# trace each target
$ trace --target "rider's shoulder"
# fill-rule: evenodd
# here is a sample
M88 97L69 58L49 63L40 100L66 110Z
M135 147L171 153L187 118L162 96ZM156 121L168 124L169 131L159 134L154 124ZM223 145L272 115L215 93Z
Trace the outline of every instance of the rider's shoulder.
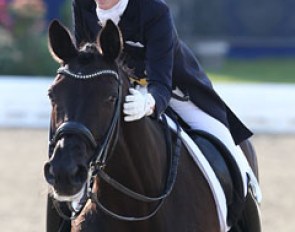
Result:
M156 11L168 10L169 8L168 6L164 1L160 0L138 0L141 1L143 4L143 6L148 7L150 9L152 9Z
M161 0L136 0L141 2L141 11L142 15L146 22L147 21L153 21L157 19L162 16L170 14L170 12L169 8L166 3Z
M72 0L72 4L75 6L76 6L86 9L93 8L91 7L96 6L96 4L94 0Z

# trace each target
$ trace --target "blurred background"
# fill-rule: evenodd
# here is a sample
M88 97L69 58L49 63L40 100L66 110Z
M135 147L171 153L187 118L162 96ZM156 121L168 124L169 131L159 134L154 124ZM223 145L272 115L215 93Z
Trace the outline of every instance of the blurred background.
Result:
M208 70L217 80L222 74L222 80L229 79L251 81L262 81L293 82L293 64L295 53L295 17L293 13L295 6L294 0L261 0L257 1L251 0L209 0L205 1L201 0L167 0L174 16L180 37L188 43ZM59 19L70 28L72 28L71 17L71 0L0 0L0 75L52 75L55 65L47 50L47 28L50 21L55 18ZM260 75L259 71L268 72L267 75ZM236 73L235 68L237 68L245 73ZM251 69L251 75L246 73ZM277 76L283 71L283 75ZM255 65L259 66L258 71Z
M271 232L295 232L294 212L295 202L294 198L295 188L292 184L295 180L294 164L295 136L295 20L295 0L289 0L181 0L167 0L175 20L180 37L191 47L212 80L217 91L240 117L255 133L252 140L257 151L260 167L260 179L264 197L262 204L262 219L264 231ZM50 106L47 96L47 90L55 75L58 66L49 54L47 44L47 29L51 20L57 18L72 30L71 0L0 0L0 184L0 224L3 231L41 232L45 230L45 212L47 187L43 178L43 163L47 158L47 134Z

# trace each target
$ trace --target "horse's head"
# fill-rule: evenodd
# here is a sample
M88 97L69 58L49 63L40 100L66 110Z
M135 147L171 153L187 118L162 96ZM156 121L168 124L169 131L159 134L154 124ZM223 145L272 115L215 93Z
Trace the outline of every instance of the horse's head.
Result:
M75 46L72 41L70 33L61 25L55 20L49 28L49 48L54 58L61 64L54 82L49 91L49 96L52 104L51 121L51 139L49 153L50 160L44 165L44 171L47 182L52 186L55 198L64 201L71 201L76 200L84 194L87 177L89 177L89 165L100 160L96 160L97 156L103 156L104 151L101 149L107 149L105 141L111 137L117 125L121 98L121 81L119 75L120 70L117 65L116 60L122 48L122 41L121 34L116 25L109 21L99 34L96 43L90 44L86 44L78 50Z

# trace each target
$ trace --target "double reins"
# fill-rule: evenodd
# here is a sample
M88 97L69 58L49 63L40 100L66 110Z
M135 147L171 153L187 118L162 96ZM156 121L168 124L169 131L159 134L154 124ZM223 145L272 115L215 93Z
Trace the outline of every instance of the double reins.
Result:
M165 188L162 194L156 197L152 197L141 194L134 191L121 184L108 175L104 170L104 169L107 164L108 156L112 153L111 145L116 143L118 139L118 131L116 134L116 129L119 125L122 100L122 81L119 77L118 73L113 70L105 70L99 71L93 74L85 75L73 73L68 69L64 67L58 69L58 74L62 74L77 79L86 79L95 78L104 75L109 75L115 78L118 84L118 92L119 96L116 102L115 111L110 124L102 143L98 145L91 131L84 124L74 121L68 121L61 124L55 132L50 142L50 147L54 148L58 140L60 140L64 135L73 134L81 136L89 142L94 149L94 155L89 165L87 182L86 185L86 192L87 198L84 203L84 206L77 211L69 205L68 207L72 214L70 217L63 213L58 203L53 198L53 202L56 209L60 216L67 220L73 220L78 217L85 205L88 199L95 203L104 213L114 218L125 221L141 221L149 219L156 214L163 204L165 200L171 193L176 180L178 163L180 154L181 144L181 140L179 137L180 127L177 128L176 143L175 148L172 150L172 136L165 115L162 115L162 120L165 126L166 149L170 158L170 160ZM152 212L145 216L133 217L120 215L108 209L99 201L98 194L92 191L94 180L96 176L98 176L118 191L133 199L147 203L158 202L158 203Z
M162 119L165 126L166 142L167 151L170 158L170 162L164 192L160 195L156 197L152 197L138 193L137 193L123 185L118 182L112 178L102 169L98 169L98 176L117 190L133 199L143 202L148 203L158 202L153 211L146 216L136 217L132 217L120 215L113 212L104 207L98 199L96 194L91 192L91 198L103 212L112 217L120 220L127 221L141 221L146 220L152 217L156 214L163 204L165 199L169 196L173 189L176 180L178 163L179 161L181 145L181 139L179 138L180 128L177 128L177 137L175 149L172 149L172 139L171 132L169 127L165 116L163 114Z

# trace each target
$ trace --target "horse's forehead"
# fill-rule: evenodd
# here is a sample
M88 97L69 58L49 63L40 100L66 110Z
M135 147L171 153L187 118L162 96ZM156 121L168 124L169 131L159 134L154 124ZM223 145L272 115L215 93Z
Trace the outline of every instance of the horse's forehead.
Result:
M90 43L88 42L86 43L81 46L80 45L79 51L81 52L85 52L89 53L90 52L94 53L95 52L100 53L99 47L98 47L96 43Z
M81 63L77 60L73 60L72 62L61 67L57 71L57 75L50 89L54 90L54 94L64 95L73 93L74 94L86 92L88 96L92 93L99 92L107 94L109 90L111 94L118 89L118 83L122 76L121 68L119 67L117 63L109 64L99 60L96 60L96 65L92 65L88 63L83 64L83 62Z
M113 78L107 75L98 77L93 79L85 80L81 80L61 75L57 77L57 81L54 81L48 91L48 94L51 99L54 99L55 97L62 98L70 97L70 101L75 101L80 99L82 103L82 100L86 98L91 102L95 101L95 99L99 99L99 96L113 95L118 92L118 86L116 85L117 81Z

